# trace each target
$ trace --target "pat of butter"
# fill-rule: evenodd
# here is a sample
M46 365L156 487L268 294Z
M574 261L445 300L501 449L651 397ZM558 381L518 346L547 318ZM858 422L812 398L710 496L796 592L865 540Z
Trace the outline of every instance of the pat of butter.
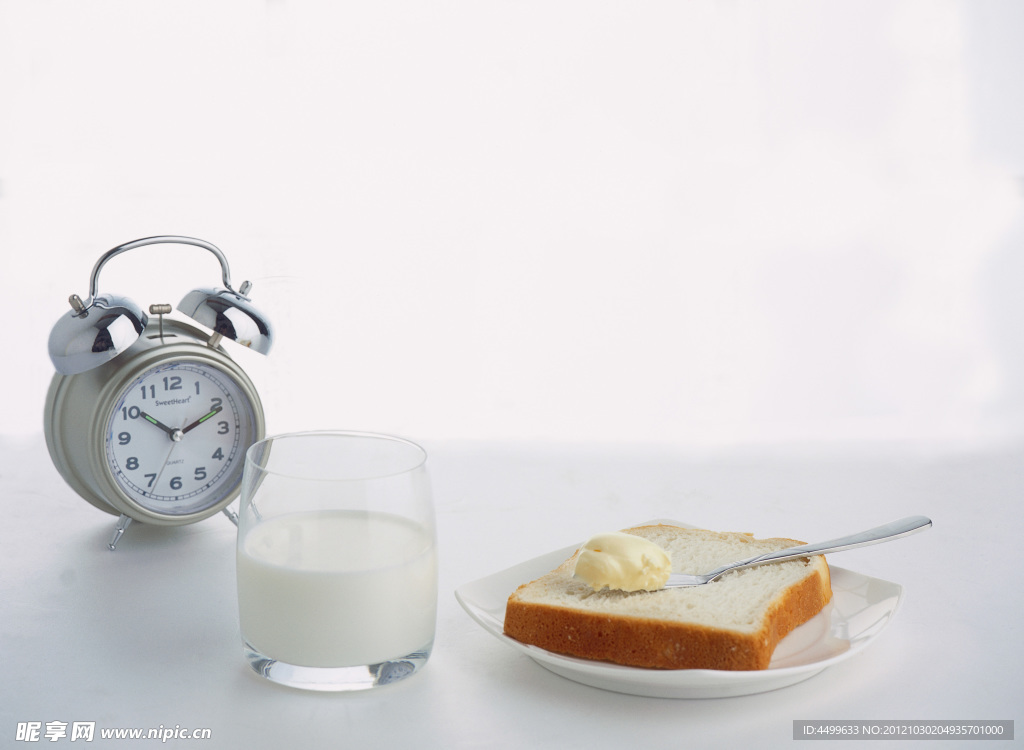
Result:
M663 588L671 573L671 561L669 555L658 545L646 539L621 532L609 532L596 535L586 542L578 555L574 571L574 575L590 585L596 592L606 587L626 591L653 591Z

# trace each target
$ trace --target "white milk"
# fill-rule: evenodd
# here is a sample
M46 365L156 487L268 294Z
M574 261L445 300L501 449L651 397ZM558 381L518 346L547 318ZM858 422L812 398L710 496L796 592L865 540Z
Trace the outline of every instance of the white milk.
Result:
M238 589L241 629L246 640L263 655L297 666L335 667L374 664L407 655L430 644L434 636L437 594L437 562L432 535L410 520L385 514L342 511L314 511L285 515L259 523L249 531L237 552Z

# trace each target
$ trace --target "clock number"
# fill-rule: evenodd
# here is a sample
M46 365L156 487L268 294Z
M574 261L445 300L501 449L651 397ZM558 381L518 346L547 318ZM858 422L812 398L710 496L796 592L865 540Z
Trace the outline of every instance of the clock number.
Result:
M223 460L224 458L221 448L217 448L215 452L211 457L218 460Z
M134 457L128 457L125 463L126 469L131 470L135 470L139 468L139 463L138 458L133 456Z
M194 475L194 479L197 481L201 481L207 478L206 467L196 467Z
M153 473L148 474L144 474L145 478L149 479L147 486L151 488L156 480L157 474Z
M141 410L136 406L132 406L130 407L122 407L122 414L124 420L132 419L136 419L140 416Z
M148 385L149 393L149 397L155 398L155 385ZM147 386L143 385L141 388L142 398L143 400L147 399Z
M219 424L218 434L228 434L229 430L229 423L226 421L221 421L217 423Z
M213 397L211 400L211 411L221 407L223 402L221 398L217 397Z
M196 380L194 383L196 395L200 395L200 381Z
M180 490L182 487L182 477L173 477L170 482L171 489L176 490Z
M177 376L171 376L170 378L166 377L163 378L164 386L164 391L173 390L181 390L181 377Z
M127 432L121 432L118 436L118 440L120 445L128 445L131 441L131 434Z

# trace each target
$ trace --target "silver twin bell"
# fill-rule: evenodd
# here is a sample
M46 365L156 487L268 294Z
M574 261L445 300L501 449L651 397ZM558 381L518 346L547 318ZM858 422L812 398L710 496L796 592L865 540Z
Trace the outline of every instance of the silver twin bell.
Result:
M82 373L102 365L131 347L142 335L148 323L148 317L141 307L127 297L98 293L98 280L101 267L114 256L141 246L164 243L192 245L207 249L217 257L222 267L223 288L199 288L187 293L178 305L178 310L212 331L217 342L221 336L264 354L268 354L274 337L268 321L252 305L246 295L251 286L246 280L237 291L232 288L227 260L218 247L199 239L180 236L154 236L122 244L106 252L96 263L91 274L89 297L84 303L77 294L69 298L72 310L58 320L50 335L48 345L49 355L58 373L68 375Z

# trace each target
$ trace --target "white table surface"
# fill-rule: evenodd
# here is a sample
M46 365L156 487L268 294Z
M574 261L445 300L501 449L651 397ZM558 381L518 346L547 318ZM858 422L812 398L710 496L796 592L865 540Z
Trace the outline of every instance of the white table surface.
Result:
M1024 605L1021 543L1024 447L1020 445L953 449L878 446L704 451L638 447L423 442L431 456L441 558L439 616L435 651L424 671L403 683L359 695L307 693L268 683L247 670L240 650L234 581L233 526L223 515L176 530L133 524L114 553L105 548L115 520L74 495L55 472L41 438L0 439L0 493L7 519L0 532L0 664L0 747L32 746L14 739L19 722L95 722L98 728L210 728L211 740L160 744L234 748L329 747L693 747L792 747L794 719L1018 720L1024 705ZM582 686L551 673L479 628L454 600L455 587L599 532L663 516L714 529L791 536L814 542L915 513L931 516L934 528L900 541L834 555L832 564L905 585L906 601L891 624L866 651L799 684L756 696L700 700L643 698ZM110 746L156 746L155 742L120 740ZM983 744L999 748L1021 743L1020 739ZM941 741L947 749L973 743Z

